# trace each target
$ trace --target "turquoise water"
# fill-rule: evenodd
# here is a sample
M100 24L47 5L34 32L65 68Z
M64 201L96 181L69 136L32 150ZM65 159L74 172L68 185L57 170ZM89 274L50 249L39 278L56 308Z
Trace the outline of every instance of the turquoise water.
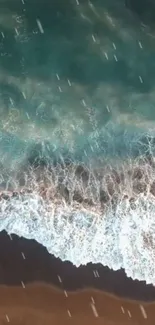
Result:
M7 197L1 197L0 214L0 229L28 238L33 238L44 245L50 253L64 260L69 260L77 266L91 262L104 264L115 270L124 268L128 276L155 284L155 263L154 259L155 229L154 221L155 201L153 191L155 180L154 166L155 100L155 38L153 20L142 11L142 4L135 8L132 1L92 1L28 1L21 1L0 1L0 167L0 185L2 191L7 190ZM151 238L146 245L145 238ZM150 14L152 9L147 7ZM25 189L22 193L21 186Z
M154 104L154 95L155 67L154 58L155 50L153 30L152 26L142 26L139 16L125 8L123 1L118 1L116 5L109 1L96 1L92 3L81 1L79 5L74 1L68 1L64 4L60 1L50 3L46 2L37 4L33 1L17 1L13 3L9 2L0 2L0 23L1 27L0 46L1 55L0 60L0 123L1 139L0 148L4 163L21 164L30 154L37 142L37 155L57 156L60 152L77 157L77 159L89 159L91 155L98 156L108 152L120 155L128 153L129 142L139 133L153 132L155 115ZM83 154L85 149L87 155Z

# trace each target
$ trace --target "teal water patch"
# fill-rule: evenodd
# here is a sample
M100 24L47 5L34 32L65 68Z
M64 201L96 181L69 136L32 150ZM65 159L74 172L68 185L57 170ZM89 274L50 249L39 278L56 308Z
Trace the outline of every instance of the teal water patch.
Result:
M60 141L57 137L54 142L54 137L49 140L44 140L40 141L19 139L18 137L9 133L2 133L1 131L0 138L1 162L9 168L17 170L21 166L34 165L36 166L40 164L49 165L59 163L61 164L69 162L74 163L84 163L88 165L92 163L96 160L96 164L102 166L102 164L109 163L113 164L118 160L126 161L128 158L135 159L141 156L154 156L155 154L154 133L131 127L125 128L111 122L100 130L88 134L88 137L83 135L80 136L76 135L74 139L73 148L70 148L69 143L65 144Z
M117 4L109 1L90 3L82 0L79 6L71 1L64 3L57 1L57 3L28 1L19 3L15 1L13 5L8 2L0 4L1 30L0 46L1 50L0 65L1 70L0 79L0 123L1 137L0 146L1 160L11 168L30 163L37 163L45 161L49 163L63 160L79 161L87 164L91 161L113 161L130 157L136 157L150 152L150 147L145 140L150 132L153 136L155 116L154 111L154 91L155 77L154 70L155 66L154 59L155 50L151 26L147 28L141 25L140 21L124 6L124 2L120 0ZM139 116L139 122L135 122Z

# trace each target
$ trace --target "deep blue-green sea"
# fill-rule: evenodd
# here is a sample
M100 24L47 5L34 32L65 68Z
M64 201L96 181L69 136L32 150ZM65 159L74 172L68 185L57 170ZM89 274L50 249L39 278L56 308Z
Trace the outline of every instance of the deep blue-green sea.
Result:
M155 167L154 163L155 147L155 44L154 5L152 1L135 2L131 0L91 0L50 0L0 0L0 188L2 192L0 204L0 229L28 238L33 238L44 245L50 253L64 260L69 260L77 266L91 262L103 264L115 270L124 268L128 276L154 284L155 280L155 260L154 256L155 234Z

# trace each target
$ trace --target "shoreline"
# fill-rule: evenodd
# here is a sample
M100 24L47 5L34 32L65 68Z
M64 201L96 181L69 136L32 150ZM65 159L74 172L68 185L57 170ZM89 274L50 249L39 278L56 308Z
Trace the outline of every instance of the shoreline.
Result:
M28 283L24 286L20 285L21 286L10 285L12 286L4 285L0 284L0 291L4 291L10 289L10 292L15 290L19 291L18 290L23 292L23 288L26 291L45 290L53 292L55 295L59 295L65 294L66 297L71 296L69 297L74 297L77 295L84 295L88 293L92 293L95 295L103 296L108 299L112 299L118 302L124 301L123 302L123 303L128 304L137 305L141 304L145 306L155 305L155 300L151 302L150 301L136 300L125 297L120 297L108 292L98 289L91 287L84 288L75 290L75 291L64 290L63 287L58 287L55 285L49 283L49 284L45 282L34 282L36 281Z
M77 268L70 262L64 262L48 253L45 247L33 240L28 240L24 238L20 238L15 235L9 235L4 231L0 233L0 286L20 286L18 287L26 286L34 282L46 284L59 289L77 293L82 290L96 290L122 299L150 302L155 302L155 289L152 285L148 285L144 282L128 278L123 270L115 271L109 269L100 264L96 264L89 263L88 265Z

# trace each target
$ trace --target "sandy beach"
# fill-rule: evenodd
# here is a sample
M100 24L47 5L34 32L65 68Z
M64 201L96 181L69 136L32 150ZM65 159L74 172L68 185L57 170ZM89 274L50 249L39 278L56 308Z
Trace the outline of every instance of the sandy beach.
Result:
M153 302L155 299L155 290L153 286L146 286L145 283L127 278L123 270L115 272L103 266L90 264L79 268L74 267L70 262L62 262L49 254L45 248L33 240L27 240L14 235L9 236L6 232L0 232L0 324L58 324L95 324L118 324L122 325L131 324L153 324L155 317L155 306Z
M24 288L20 287L5 287L1 286L0 291L0 316L1 325L7 323L9 318L10 324L51 324L51 322L54 324L87 324L125 324L153 324L155 317L154 308L154 304L141 304L138 302L127 301L123 299L119 299L101 292L93 290L85 290L74 293L57 290L49 285L34 284L32 285L28 285Z

